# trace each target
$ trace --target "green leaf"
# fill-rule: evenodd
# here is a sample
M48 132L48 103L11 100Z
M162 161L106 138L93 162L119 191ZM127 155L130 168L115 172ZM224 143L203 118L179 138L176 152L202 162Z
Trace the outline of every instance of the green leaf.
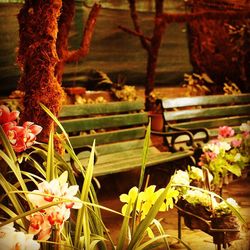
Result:
M54 166L54 134L53 128L50 132L48 146L47 162L46 167L46 180L49 181L50 181L57 177L56 176Z
M120 250L124 249L124 248L127 244L125 246L126 238L128 239L128 231L129 225L130 211L132 203L132 202L131 198L128 202L128 206L127 206L123 221L122 226L120 231L117 245L116 250Z
M83 219L87 217L87 214L86 216L87 211L85 207L82 207L78 212L77 216L77 220L75 230L75 236L74 243L75 247L79 247L80 241L79 243L80 236L81 238L82 228L84 231L84 243L88 245L89 248L90 240L90 232L88 223L89 222ZM93 172L94 162L95 141L94 140L92 150L90 154L90 158L88 164L84 181L81 193L81 195L80 199L83 201L87 201L88 199L88 194L90 189ZM85 244L85 248L87 247Z
M141 191L143 183L145 172L146 165L148 153L149 145L150 141L151 125L151 120L149 120L149 123L147 127L146 134L143 147L143 151L142 164L140 176L138 188L139 192Z
M153 220L156 216L163 203L166 198L168 193L171 186L171 180L164 190L155 202L149 211L144 220L142 220L136 229L130 243L128 247L128 250L131 250L135 248L139 245L146 230L149 227Z
M2 143L4 149L9 157L13 162L17 162L16 154L15 153L9 141L9 140L4 132L4 129L3 131L1 124L0 127L0 140Z
M226 169L232 173L239 177L240 175L241 177L241 168L236 164L227 164Z
M58 126L60 128L64 135L66 139L72 150L73 150L73 148L69 140L69 138L67 132L66 132L61 124L57 118L44 104L40 103L40 105L43 109L53 120Z

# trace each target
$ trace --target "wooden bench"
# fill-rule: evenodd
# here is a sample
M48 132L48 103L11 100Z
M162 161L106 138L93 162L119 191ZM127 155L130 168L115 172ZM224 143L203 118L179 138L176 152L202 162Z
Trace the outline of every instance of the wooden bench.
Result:
M221 126L230 126L237 132L239 132L239 128L242 123L250 120L250 94L241 94L237 95L219 95L201 96L191 97L165 98L157 101L161 103L163 111L164 127L164 132L173 131L191 131L194 137L194 142L193 146L199 146L218 135L218 128ZM167 140L164 142L175 152L177 143L173 145ZM183 136L178 138L180 145L186 140Z
M59 115L59 119L64 128L69 135L70 140L77 154L83 146L92 145L95 138L96 141L97 161L94 168L94 176L99 176L132 170L141 167L144 139L147 125L149 121L148 113L144 111L144 102L140 100L129 102L125 101L119 102L110 102L102 104L64 105ZM185 151L173 153L169 152L162 152L150 142L148 158L146 166L148 167L188 158L192 155L192 151ZM80 159L87 157L83 152L79 154ZM168 135L176 138L176 132Z

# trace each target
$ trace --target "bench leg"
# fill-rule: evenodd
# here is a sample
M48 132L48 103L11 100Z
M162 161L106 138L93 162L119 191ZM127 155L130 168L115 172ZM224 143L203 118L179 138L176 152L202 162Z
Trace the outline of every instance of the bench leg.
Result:
M181 233L181 215L179 211L178 212L178 237L180 240L182 236Z

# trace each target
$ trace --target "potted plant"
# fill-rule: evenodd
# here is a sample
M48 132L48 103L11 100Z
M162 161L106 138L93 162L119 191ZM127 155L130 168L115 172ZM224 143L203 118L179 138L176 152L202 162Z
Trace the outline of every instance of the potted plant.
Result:
M187 171L178 170L174 175L172 179L173 184L176 184L176 187L180 194L176 206L178 209L180 215L184 217L184 222L187 227L191 229L199 229L213 236L214 244L226 244L232 241L239 239L240 235L240 219L244 224L244 220L238 211L239 207L237 203L232 197L225 200L215 193L204 188L204 186L209 186L213 179L210 173L206 169L205 171L195 167L192 167ZM191 185L195 179L199 182L205 183L202 189Z
M162 110L161 104L158 100L158 94L153 91L152 91L149 96L149 103L150 107L149 112L149 116L151 119L151 127L153 131L163 131L164 122Z
M238 177L241 176L244 169L250 162L249 153L249 139L250 123L248 122L242 124L240 128L242 132L236 135L234 129L228 126L223 126L219 128L219 134L217 138L209 142L203 146L202 150L203 152L200 158L198 165L208 168L214 177L213 184L218 187L222 187L222 185L227 183L227 178L230 173Z

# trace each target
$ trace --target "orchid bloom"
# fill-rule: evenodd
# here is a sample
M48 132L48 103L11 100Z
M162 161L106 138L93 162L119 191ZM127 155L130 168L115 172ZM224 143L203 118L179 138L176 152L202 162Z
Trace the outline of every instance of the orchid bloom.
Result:
M35 123L29 122L25 122L22 126L18 126L17 127L16 122L9 122L2 125L3 129L9 140L15 152L20 152L24 151L28 148L29 148L34 144L36 139L36 135L40 133L42 129L42 127L34 124Z
M20 112L18 111L13 111L11 112L8 107L4 105L0 105L0 125L4 124L5 123L12 122L18 118Z
M82 204L79 198L75 197L76 193L78 192L79 186L75 185L68 187L68 183L64 180L63 179L67 174L66 170L58 179L54 179L50 182L44 181L43 182L38 184L38 190L35 190L31 192L28 196L31 201L35 206L39 207L48 204L48 202L57 201L58 201L62 200L62 204L68 209L75 208L73 209L78 209L82 207Z
M227 126L221 126L223 127L219 127L219 136L217 137L221 138L220 137L224 138L231 137L235 134L235 132L231 127Z
M38 240L45 240L45 241L49 239L52 231L52 227L50 223L49 222L48 217L49 216L44 213L38 212L36 213L26 217L30 222L29 228L28 231L29 233L34 235L38 235Z
M40 244L37 242L33 240L33 235L31 234L25 234L22 232L17 232L15 228L13 227L13 223L11 223L4 226L0 227L0 245L2 250L36 250L40 249Z
M68 183L66 183L69 174L65 171L58 179L54 179L50 182L44 181L38 185L38 190L33 190L28 196L30 200L35 207L40 207L48 204L52 202L61 202L58 204L50 207L37 213L27 217L30 222L29 232L34 234L38 234L38 239L42 239L45 240L49 239L51 233L51 229L54 224L59 225L60 230L62 230L64 223L70 216L70 208L79 209L83 206L82 205L81 200L75 196L78 191L79 187L76 185L68 187Z

